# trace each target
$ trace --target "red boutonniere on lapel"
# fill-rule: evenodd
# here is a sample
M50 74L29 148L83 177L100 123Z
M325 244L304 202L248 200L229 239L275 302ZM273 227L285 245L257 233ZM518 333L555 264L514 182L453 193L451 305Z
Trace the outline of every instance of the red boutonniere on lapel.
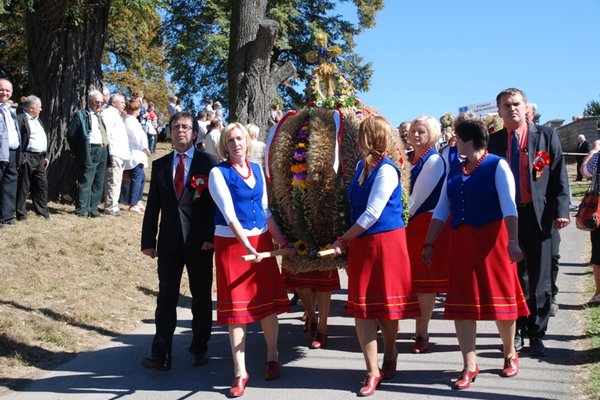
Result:
M544 151L539 150L535 154L533 162L533 166L534 178L535 179L543 174L543 168L547 166L551 163L551 159L548 153Z
M205 176L201 174L197 174L197 175L192 176L191 180L190 185L195 190L193 198L193 200L195 200L201 196L203 190L208 187L208 178Z

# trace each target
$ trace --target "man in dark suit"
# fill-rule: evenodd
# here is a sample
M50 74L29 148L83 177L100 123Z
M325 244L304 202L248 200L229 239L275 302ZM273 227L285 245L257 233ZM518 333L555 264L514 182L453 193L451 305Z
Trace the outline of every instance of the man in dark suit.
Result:
M13 89L12 83L8 79L0 78L0 228L4 226L13 224L16 206L16 199L18 175L18 168L20 156L20 135L15 112L12 109L9 101L12 95Z
M17 220L23 220L27 219L26 201L30 190L35 213L49 220L47 168L49 163L47 156L47 134L39 118L42 107L41 101L37 96L31 95L24 99L21 105L24 111L17 116L21 135L22 161L20 167L16 208Z
M576 181L583 181L583 176L581 171L581 167L584 159L591 149L591 147L585 136L583 134L579 134L577 139L578 143L575 152L578 153L585 153L585 155L580 155L576 156L577 174Z
M69 124L67 135L70 150L74 156L80 170L78 180L79 190L75 213L82 217L97 217L101 215L97 208L102 198L108 158L108 137L104 123L100 115L104 102L102 93L93 89L88 95L88 102L86 110L76 110Z
M529 123L526 118L526 94L519 89L511 88L503 91L496 98L499 114L504 123L504 128L490 136L488 148L491 153L507 158L515 177L516 195L519 223L519 243L524 253L524 259L518 266L520 280L531 314L518 320L515 341L517 351L523 347L524 337L528 336L530 340L530 355L535 356L544 356L546 352L543 340L548 325L552 293L551 276L552 255L551 236L552 228L561 229L569 225L569 184L559 139L554 129Z
M158 257L159 290L155 315L156 333L153 339L151 357L145 358L142 363L145 368L167 370L171 369L171 346L177 320L176 309L179 296L180 282L184 265L187 269L192 299L192 339L189 350L192 354L192 365L199 366L206 362L207 343L211 335L212 317L212 303L211 294L212 286L214 221L215 205L207 188L209 172L218 161L215 157L195 149L193 144L198 132L198 126L191 113L185 111L174 114L169 125L172 133L172 141L175 151L153 162L150 187L143 222L141 244L142 252L152 258Z

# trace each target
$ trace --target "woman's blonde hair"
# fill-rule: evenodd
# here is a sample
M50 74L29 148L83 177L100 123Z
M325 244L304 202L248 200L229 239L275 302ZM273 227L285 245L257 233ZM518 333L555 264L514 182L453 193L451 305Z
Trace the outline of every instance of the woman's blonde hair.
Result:
M361 185L369 174L372 167L372 163L386 152L391 139L390 137L392 130L391 125L384 117L371 115L364 119L360 125L358 135L358 143L359 147L363 152L363 173L359 179Z
M246 128L249 134L251 139L253 140L257 139L260 131L260 129L257 125L250 123L246 125Z
M229 155L227 149L227 144L229 133L235 129L239 129L243 134L245 138L247 147L246 152L246 158L250 155L252 151L252 142L248 131L245 126L238 122L234 122L227 125L221 134L217 151L219 156L223 159L229 159Z
M429 136L429 140L428 145L435 146L438 142L441 136L441 128L439 123L437 119L433 117L424 115L416 118L411 122L410 129L410 133L412 133L416 126L416 122L420 122L426 125L428 130Z

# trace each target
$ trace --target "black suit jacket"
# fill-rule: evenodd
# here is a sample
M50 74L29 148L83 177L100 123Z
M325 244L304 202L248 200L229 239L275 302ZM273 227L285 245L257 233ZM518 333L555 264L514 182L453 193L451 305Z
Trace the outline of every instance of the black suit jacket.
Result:
M533 204L537 220L541 230L548 235L551 233L554 218L569 218L569 184L561 145L555 129L536 125L530 123L528 142L529 177ZM488 152L507 158L507 130L503 129L490 135L488 146ZM548 153L551 160L550 165L545 167L541 175L533 173L533 166L534 156L537 151L544 151Z
M195 248L199 251L204 242L213 242L214 233L215 206L207 186L198 198L194 199L195 190L190 184L192 177L200 174L204 176L207 183L210 170L218 161L216 157L201 151L195 150L181 199L178 201L173 182L173 152L168 154L153 162L152 167L150 187L143 221L141 243L141 249L156 248L159 256L171 254L177 251L181 241L188 248Z
M583 141L585 142L579 143L578 144L576 150L577 153L587 153L591 150L591 146L587 140ZM585 158L585 156L576 156L577 161L578 161L582 162Z
M21 151L24 152L28 147L30 139L31 133L27 114L23 112L17 115L17 121L20 129L21 139ZM46 131L42 122L39 118L38 120L45 132Z

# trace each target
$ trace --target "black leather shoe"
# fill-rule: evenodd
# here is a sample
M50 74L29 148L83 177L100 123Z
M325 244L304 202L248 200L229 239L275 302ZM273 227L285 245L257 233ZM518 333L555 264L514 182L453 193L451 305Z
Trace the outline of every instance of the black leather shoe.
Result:
M538 357L542 357L546 355L547 351L542 339L537 337L534 337L530 339L530 355L533 356Z
M192 364L194 367L198 367L204 365L209 360L206 356L206 352L200 352L202 353L198 353L192 354Z
M523 338L519 332L517 331L515 335L514 341L514 345L515 349L517 352L522 350L524 345L524 341Z
M155 369L161 371L167 371L171 370L171 363L169 359L160 359L148 357L147 357L142 360L142 366L147 369Z

